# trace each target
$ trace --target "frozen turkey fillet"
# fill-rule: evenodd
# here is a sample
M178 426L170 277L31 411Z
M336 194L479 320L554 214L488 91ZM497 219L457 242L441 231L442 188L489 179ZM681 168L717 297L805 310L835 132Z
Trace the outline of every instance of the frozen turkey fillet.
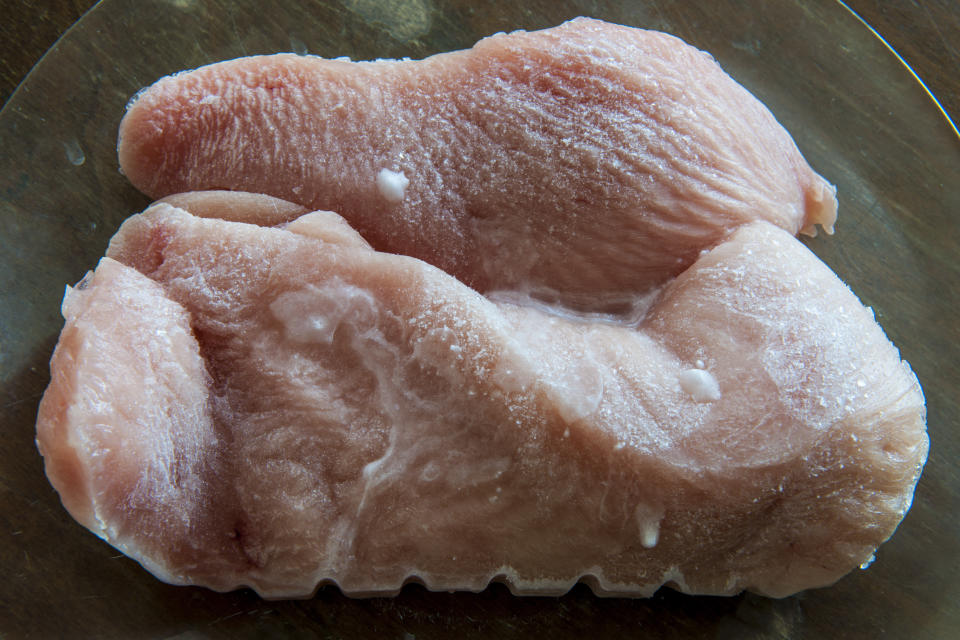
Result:
M690 593L731 594L746 589L776 597L830 583L870 558L906 514L927 452L924 400L916 379L857 297L790 234L832 227L836 214L835 190L809 167L775 118L706 54L665 35L579 18L554 29L490 37L471 49L412 62L354 63L286 55L239 59L163 79L137 97L120 126L121 167L137 188L165 200L124 223L97 269L64 299L65 324L38 419L38 439L49 477L76 519L164 580L225 590L248 585L266 597L300 597L331 581L349 595L392 594L413 578L436 590L479 590L495 579L524 594L560 594L581 579L602 595L645 596L666 584Z
M639 320L620 325L487 298L417 258L375 252L330 211L306 215L278 229L197 216L163 202L124 223L95 273L67 296L65 328L54 356L52 382L41 404L38 439L51 481L77 519L166 581L225 590L247 585L266 597L308 597L320 583L333 582L349 595L393 594L412 577L437 590L480 590L496 578L522 594L561 594L581 578L601 595L647 596L664 583L689 593L730 594L746 589L777 597L832 582L870 557L907 511L927 450L923 397L915 378L869 313L835 275L789 234L763 221L744 226L669 283ZM235 195L226 193L197 199L204 212L217 211Z
M293 54L240 58L162 79L136 97L120 125L119 159L124 172L137 187L154 198L191 190L224 189L265 193L315 209L336 210L378 250L417 257L448 272L481 292L520 289L586 310L602 310L627 297L655 289L690 266L704 247L712 246L745 221L767 220L791 233L812 232L817 224L832 232L837 210L833 187L811 169L788 134L764 106L726 74L710 56L669 35L580 18L548 30L487 37L469 50L442 54L418 61L347 62Z

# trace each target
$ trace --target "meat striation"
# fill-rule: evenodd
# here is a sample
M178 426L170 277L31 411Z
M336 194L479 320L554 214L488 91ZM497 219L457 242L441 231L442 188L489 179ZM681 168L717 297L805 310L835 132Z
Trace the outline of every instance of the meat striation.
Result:
M493 36L464 51L437 55L421 61L352 62L289 54L239 59L164 78L134 99L120 127L119 157L122 169L136 187L154 198L191 190L226 189L265 193L315 209L336 210L378 250L421 258L482 292L523 289L535 297L586 310L603 311L659 286L691 265L704 247L713 246L744 222L765 219L793 234L821 225L831 231L837 213L833 187L811 170L786 132L763 105L722 71L712 57L669 35L580 18L549 30Z

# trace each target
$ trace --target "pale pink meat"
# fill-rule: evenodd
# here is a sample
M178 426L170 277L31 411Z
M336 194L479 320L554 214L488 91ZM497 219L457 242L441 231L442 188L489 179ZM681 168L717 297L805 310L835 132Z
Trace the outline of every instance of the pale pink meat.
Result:
M48 476L74 518L166 581L226 590L248 585L267 598L310 596L319 583L334 582L349 595L392 594L413 578L436 590L478 590L499 579L521 594L560 594L581 579L602 595L644 596L665 584L690 593L731 594L746 589L778 597L831 582L872 557L906 514L928 450L923 395L909 367L856 296L790 234L834 225L834 188L812 171L773 116L706 55L667 35L579 19L552 30L488 37L472 49L413 62L354 63L284 55L236 60L161 80L133 102L121 126L120 164L135 186L164 200L123 224L98 268L63 298L66 323L51 364L52 380L40 406L37 438Z
M376 252L335 213L310 213L279 229L198 216L163 202L124 223L96 271L64 297L66 325L52 363L53 379L41 405L37 437L51 481L74 517L166 581L225 589L248 585L267 597L305 596L329 580L351 595L393 594L411 577L434 589L480 590L496 578L523 594L560 594L581 578L600 594L649 595L664 583L690 593L731 594L746 589L778 597L831 582L870 558L907 511L927 450L924 401L916 379L867 310L833 273L788 233L766 222L748 223L699 259L631 318L605 317L489 299L417 258ZM221 193L197 207L210 214L233 196ZM179 200L188 209L196 194Z
M315 209L336 210L378 250L421 258L482 292L523 289L536 296L584 309L603 310L660 285L690 266L704 247L715 245L739 224L764 219L794 234L819 224L831 231L837 213L833 187L810 169L789 136L764 106L723 72L710 56L669 35L581 18L545 31L493 36L466 51L437 55L422 61L351 62L290 55L243 58L162 79L133 101L121 125L119 154L122 170L139 189L154 197L192 190L226 189L265 193ZM409 183L405 190L382 191L377 183L382 169L402 174Z

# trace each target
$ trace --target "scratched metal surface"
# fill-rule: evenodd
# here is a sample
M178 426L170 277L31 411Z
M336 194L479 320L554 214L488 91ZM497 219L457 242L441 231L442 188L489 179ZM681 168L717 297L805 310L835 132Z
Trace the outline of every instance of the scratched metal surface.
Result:
M480 4L464 0L362 0L278 2L267 12L254 0L105 0L53 49L0 114L0 425L0 637L235 638L270 636L427 638L528 636L798 638L953 637L960 625L960 477L955 467L960 441L957 395L960 330L953 313L960 302L958 215L960 211L960 141L911 76L869 31L837 3L827 2L533 1ZM548 27L579 14L671 32L714 54L727 71L765 102L794 136L813 166L839 186L841 216L837 236L808 243L866 302L916 371L927 394L932 450L912 511L870 569L849 575L833 586L777 601L750 595L728 598L687 597L665 589L649 600L598 599L582 586L561 598L515 598L497 584L479 594L436 594L411 584L395 599L352 600L327 587L306 601L264 602L247 590L228 594L164 585L71 520L45 479L33 439L37 403L48 381L47 363L63 321L58 311L63 288L94 266L119 222L148 203L118 172L115 152L116 128L130 95L164 74L231 57L288 50L354 58L417 57L468 46L492 32Z

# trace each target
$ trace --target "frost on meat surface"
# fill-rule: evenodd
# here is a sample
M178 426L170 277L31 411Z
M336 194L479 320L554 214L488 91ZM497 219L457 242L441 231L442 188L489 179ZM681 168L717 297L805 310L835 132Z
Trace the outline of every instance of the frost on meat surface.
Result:
M927 449L922 393L912 373L855 295L791 235L763 221L745 225L667 285L642 313L623 321L486 298L449 275L417 259L374 251L334 213L310 213L278 229L198 216L163 202L124 223L95 273L65 297L66 326L53 359L53 380L42 402L37 436L51 481L76 519L169 582L228 589L247 584L266 597L305 596L327 580L352 595L391 594L412 576L434 589L478 590L499 577L520 594L560 594L581 578L601 594L648 595L665 583L691 593L730 594L746 589L777 596L832 582L867 559L893 531L908 508ZM680 378L691 369L709 372L720 392L695 399Z
M315 209L338 211L378 250L418 257L481 291L518 290L588 310L606 310L662 284L690 266L704 247L712 246L745 221L765 219L794 234L819 224L831 231L837 213L833 187L811 170L786 132L763 105L722 71L711 57L668 35L581 18L545 31L493 36L464 51L437 55L421 61L346 62L292 54L237 59L162 79L136 98L121 124L119 154L122 169L137 187L154 198L192 190L225 189L265 193Z
M837 211L832 187L812 171L770 113L704 54L669 36L579 18L556 29L491 37L471 49L414 62L352 63L284 55L236 60L161 80L134 101L121 126L120 164L135 186L165 200L124 223L96 271L64 296L64 326L38 420L38 441L50 480L75 518L166 581L224 590L246 585L269 597L305 596L329 580L351 595L393 594L411 577L437 590L477 590L500 578L517 593L560 594L581 578L602 595L649 595L664 583L691 593L730 594L745 589L778 596L831 582L871 557L907 511L927 450L922 393L911 371L855 296L791 235L821 225L830 231Z

